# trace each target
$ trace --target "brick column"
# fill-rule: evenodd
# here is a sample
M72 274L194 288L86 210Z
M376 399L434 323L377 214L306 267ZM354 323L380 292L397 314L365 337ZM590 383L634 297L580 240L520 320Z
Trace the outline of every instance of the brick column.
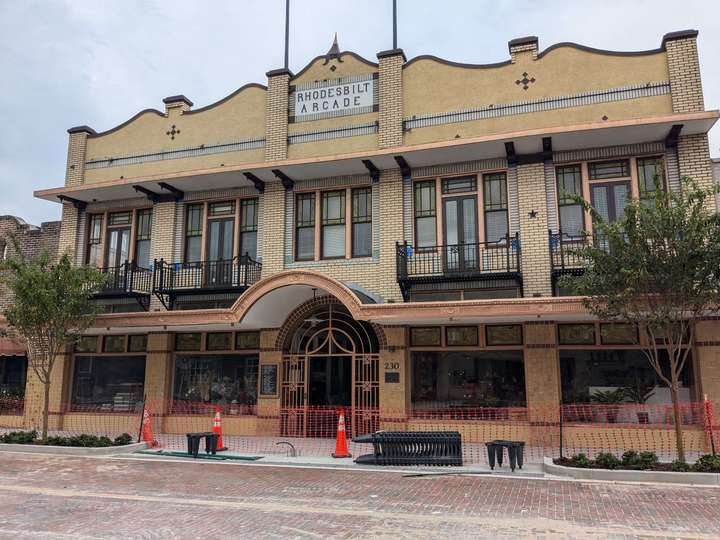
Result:
M281 183L277 182L267 183L263 195L263 211L261 217L263 221L261 234L262 250L262 279L282 271L284 267L285 223L285 190Z
M403 188L401 175L398 169L382 170L379 187L380 225L380 267L376 276L377 282L375 291L387 300L402 301L402 296L396 278L396 255L395 242L402 241L404 232L403 227L403 213L398 210L403 208Z
M706 393L708 398L716 402L720 401L720 338L720 320L705 320L697 323L695 334L695 343L693 351L695 379L697 390L696 395L691 397L695 400L702 400ZM715 412L720 415L720 410Z
M380 351L379 388L379 404L381 424L379 429L392 430L403 429L404 421L410 405L410 373L409 360L406 348L406 336L407 328L401 326L383 327L387 342L386 347Z
M406 60L403 49L391 49L377 54L379 62L379 131L378 142L379 148L386 148L402 145L403 139L402 121L403 117L402 68Z
M708 189L713 186L713 178L712 163L710 158L708 137L707 134L697 134L679 137L677 151L679 170L681 177L689 177L693 179L702 187ZM711 196L706 203L709 210L715 211L715 200Z
M694 30L685 30L666 34L663 38L662 45L666 50L670 82L673 111L677 113L704 111L704 106L697 46L697 38L698 32Z
M62 429L62 413L65 405L69 402L70 396L69 388L72 362L72 354L69 350L56 357L51 374L49 409L50 413L48 425L51 430ZM24 424L26 428L40 429L42 424L42 413L44 406L44 386L31 367L28 367L24 411Z
M532 422L553 422L559 420L559 407L561 400L561 386L560 371L556 339L556 327L554 323L540 322L524 324L524 356L526 395L529 419Z
M511 63L515 64L521 59L536 60L538 52L538 40L537 36L528 36L511 40L507 43L511 58Z
M62 213L58 245L57 256L67 253L73 254L82 249L82 246L77 246L79 226L79 217L80 212L71 203L63 203L62 208ZM76 260L74 256L72 260Z
M164 414L167 410L167 405L172 396L172 381L174 338L174 333L150 333L148 337L145 370L144 393L147 398L152 413Z
M265 159L269 161L287 159L288 115L289 82L292 74L288 69L279 69L267 72L268 84L266 111L266 134Z
M87 126L79 126L68 129L69 136L68 153L66 168L66 177L65 186L76 186L84 183L84 176L86 156L87 139L89 135L94 135L95 131L91 128Z
M172 263L179 261L181 254L174 253L174 249L176 230L177 225L176 220L176 211L177 203L174 201L157 203L153 206L152 221L151 254L151 260L158 260L163 259L167 262ZM159 299L153 294L150 299L150 311L164 311L165 309Z
M282 351L276 347L279 331L278 329L268 329L260 331L260 354L259 359L260 369L259 378L262 371L262 365L277 365L278 375L277 385L278 383L277 395L273 396L260 396L260 390L261 380L258 380L257 419L256 435L267 436L280 435L280 419L282 372L283 366Z
M517 174L519 209L519 227L521 251L521 267L525 297L552 296L546 194L545 188L544 163L538 163L517 165Z

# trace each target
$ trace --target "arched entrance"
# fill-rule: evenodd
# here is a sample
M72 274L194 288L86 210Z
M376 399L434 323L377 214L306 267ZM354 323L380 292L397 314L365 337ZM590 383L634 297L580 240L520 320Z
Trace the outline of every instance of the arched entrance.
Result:
M281 411L282 431L285 436L316 437L334 437L338 410L345 409L347 428L351 435L376 431L378 424L379 377L379 343L377 335L369 323L355 320L341 303L333 302L323 302L319 305L310 305L289 317L288 324L294 325L287 334L283 348L283 362L281 392Z

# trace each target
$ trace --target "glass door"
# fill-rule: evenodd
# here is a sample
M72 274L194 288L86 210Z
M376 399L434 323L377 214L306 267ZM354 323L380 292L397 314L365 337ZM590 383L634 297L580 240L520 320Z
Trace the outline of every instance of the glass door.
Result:
M444 234L444 261L445 271L460 272L478 269L478 250L476 197L472 196L443 198Z
M621 219L624 215L625 209L631 196L630 182L608 182L606 183L595 183L591 184L591 203L603 220L609 223ZM596 233L595 238L599 245L607 248L607 241L602 238Z
M109 282L107 286L112 289L124 289L124 285L126 281L125 272L128 270L123 266L129 259L130 255L129 251L130 243L130 227L126 228L114 228L108 230L108 242L106 258L106 265Z
M233 269L233 252L234 218L228 219L214 219L208 221L207 267L207 285L220 287L232 285Z

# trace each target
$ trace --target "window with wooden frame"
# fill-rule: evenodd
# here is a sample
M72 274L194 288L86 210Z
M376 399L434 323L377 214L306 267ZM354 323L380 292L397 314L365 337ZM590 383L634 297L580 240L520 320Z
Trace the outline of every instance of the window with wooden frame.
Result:
M237 198L226 200L201 202L187 205L185 216L185 233L184 262L189 263L205 261L232 261L235 257L248 255L253 260L257 258L258 202L258 198Z
M341 258L345 257L345 190L339 191L327 191L321 192L321 259L327 259Z
M315 259L315 192L298 194L296 201L296 213L295 218L296 224L295 247L295 259L301 261Z
M621 159L608 161L592 162L588 164L588 174L590 186L590 193L591 203L602 219L606 222L614 221L623 217L626 206L632 195L632 181L630 163L630 159Z
M86 260L87 264L99 267L102 265L102 245L103 223L104 214L91 214L89 218L88 236L87 255Z
M307 261L333 259L367 257L372 256L372 190L369 186L359 188L346 188L297 193L295 203L295 261Z
M371 187L352 189L352 257L368 257L372 255L372 192Z
M655 157L639 158L636 160L638 183L638 190L640 199L653 199L656 188L656 181L660 188L665 190L665 184L664 161L662 157Z
M427 248L437 246L437 227L436 218L437 214L436 201L436 180L430 180L428 181L419 181L414 183L414 210L415 232L415 243L417 248Z
M500 242L505 240L509 233L509 224L507 190L507 179L505 172L483 174L483 195L485 230L485 242Z
M583 205L577 202L575 197L579 196L582 197L582 180L581 167L579 164L556 167L556 181L559 227L563 234L572 237L580 236L584 229L584 209Z
M141 268L149 269L151 261L151 244L152 222L152 209L143 209L137 211L136 216L135 251L134 261Z
M203 216L203 203L186 205L185 233L184 262L188 263L201 261L202 257L202 238Z

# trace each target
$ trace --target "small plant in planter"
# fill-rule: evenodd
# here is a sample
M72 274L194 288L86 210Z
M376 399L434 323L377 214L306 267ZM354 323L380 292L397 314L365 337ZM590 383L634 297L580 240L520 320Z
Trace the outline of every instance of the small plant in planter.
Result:
M570 466L580 468L589 468L592 464L591 460L587 456L587 455L583 453L578 454L574 455L570 458L569 462Z
M614 454L602 452L603 453L599 453L594 461L594 465L600 468L613 470L618 468L622 464L621 460L617 458Z
M606 417L608 423L616 423L618 414L620 409L619 405L625 401L625 388L618 388L614 390L596 391L592 394L591 398L593 402L604 406Z
M644 405L649 399L655 395L655 385L645 384L636 378L634 384L624 388L624 392L627 400L631 403L634 403L640 405ZM640 407L637 413L638 422L641 424L649 424L649 412Z

